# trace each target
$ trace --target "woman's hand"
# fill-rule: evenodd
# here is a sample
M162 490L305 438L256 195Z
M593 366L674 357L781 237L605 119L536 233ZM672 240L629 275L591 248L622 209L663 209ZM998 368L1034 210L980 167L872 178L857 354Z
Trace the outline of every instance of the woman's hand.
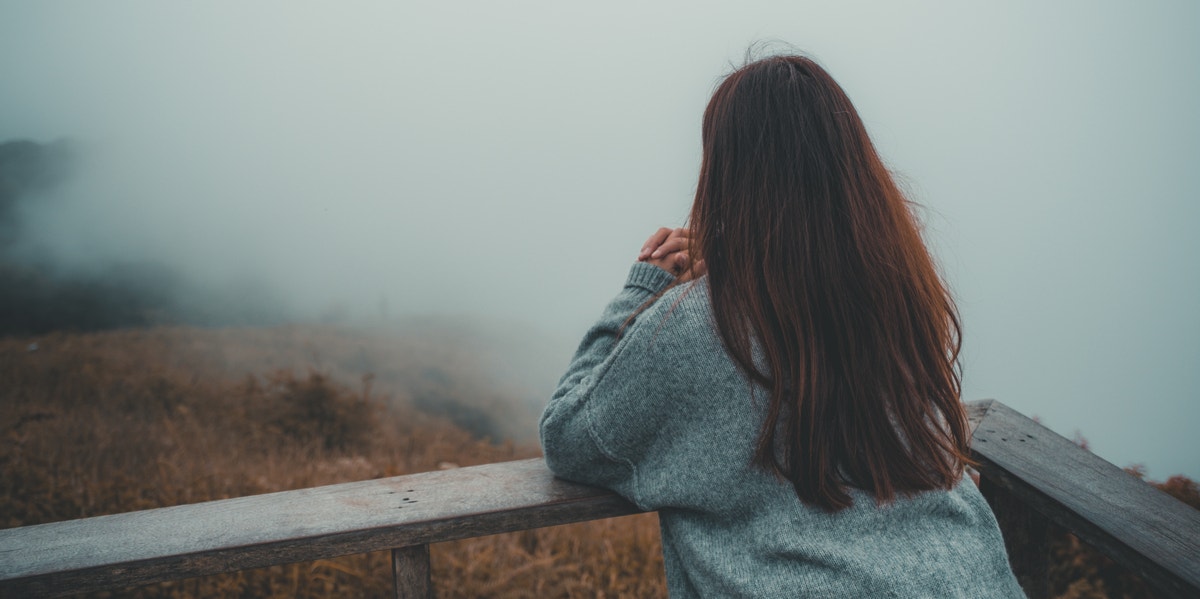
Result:
M700 277L705 273L703 260L699 260L693 265L690 250L690 231L685 228L670 229L664 227L653 233L643 246L637 261L648 262L673 274L685 281Z

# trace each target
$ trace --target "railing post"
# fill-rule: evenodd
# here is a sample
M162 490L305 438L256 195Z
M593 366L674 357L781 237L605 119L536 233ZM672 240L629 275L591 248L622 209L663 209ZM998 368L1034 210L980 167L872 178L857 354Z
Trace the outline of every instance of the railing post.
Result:
M1019 583L1029 599L1042 599L1050 597L1048 572L1050 559L1049 546L1048 521L1040 514L1012 494L1009 490L998 485L984 475L980 482L980 491L992 508L1003 536L1010 563Z
M431 580L429 545L424 544L407 547L392 549L392 562L396 599L431 599L433 595L433 588Z

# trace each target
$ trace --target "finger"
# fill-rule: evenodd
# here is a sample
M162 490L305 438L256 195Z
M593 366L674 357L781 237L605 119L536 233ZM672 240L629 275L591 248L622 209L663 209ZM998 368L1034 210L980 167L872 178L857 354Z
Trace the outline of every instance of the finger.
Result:
M685 252L678 252L671 257L674 264L674 272L678 274L682 273L687 268L689 261L689 255Z
M638 257L641 259L650 255L663 244L668 242L672 239L679 238L687 238L690 234L690 230L683 228L670 229L665 227L660 229L647 240L643 247L642 254ZM665 256L671 252L660 252L657 257Z
M682 255L686 261L686 253L677 253L661 258L649 258L644 261L658 267L665 271L678 275L676 268L677 259Z
M665 257L656 259L649 259L647 262L656 266L677 276L683 274L687 269L690 260L688 256L685 252L676 252Z
M673 253L687 250L690 244L690 240L685 237L671 236L653 251L652 257L657 258L667 256Z
M707 274L706 266L703 260L698 260L691 264L691 266L683 275L682 282L686 282L694 280L704 276Z
M643 260L651 255L653 251L659 247L672 233L672 229L662 227L649 237L639 253L638 259Z

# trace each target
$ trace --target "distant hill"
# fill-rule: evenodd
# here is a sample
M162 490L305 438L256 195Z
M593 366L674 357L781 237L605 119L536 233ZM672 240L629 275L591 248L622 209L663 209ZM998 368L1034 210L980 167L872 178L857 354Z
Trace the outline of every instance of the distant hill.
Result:
M19 226L16 215L19 200L33 193L50 188L65 180L70 170L74 155L66 140L45 144L24 140L0 143L0 252L15 241Z
M44 144L26 140L0 142L0 336L38 334L57 330L90 331L168 324L224 325L275 324L284 321L282 304L259 289L216 292L195 288L182 274L151 260L106 263L85 271L62 267L50 252L44 252L23 218L23 210L57 201L54 191L70 179L80 159L79 153L67 139Z

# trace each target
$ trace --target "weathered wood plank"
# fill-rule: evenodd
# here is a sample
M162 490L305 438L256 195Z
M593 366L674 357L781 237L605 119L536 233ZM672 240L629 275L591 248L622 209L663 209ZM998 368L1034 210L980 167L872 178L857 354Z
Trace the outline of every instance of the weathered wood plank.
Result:
M1168 596L1200 597L1200 512L1141 481L999 402L988 403L984 415L974 432L973 445L983 478L1010 492L1017 498L1118 562L1130 568Z
M159 581L452 540L636 513L640 511L611 492L554 478L540 458L133 512L0 531L0 596L53 595L144 584Z
M989 411L994 400L988 399L965 403L970 428L973 433L979 424Z
M396 599L430 599L434 596L432 583L429 545L420 545L393 549L392 554L393 573Z

